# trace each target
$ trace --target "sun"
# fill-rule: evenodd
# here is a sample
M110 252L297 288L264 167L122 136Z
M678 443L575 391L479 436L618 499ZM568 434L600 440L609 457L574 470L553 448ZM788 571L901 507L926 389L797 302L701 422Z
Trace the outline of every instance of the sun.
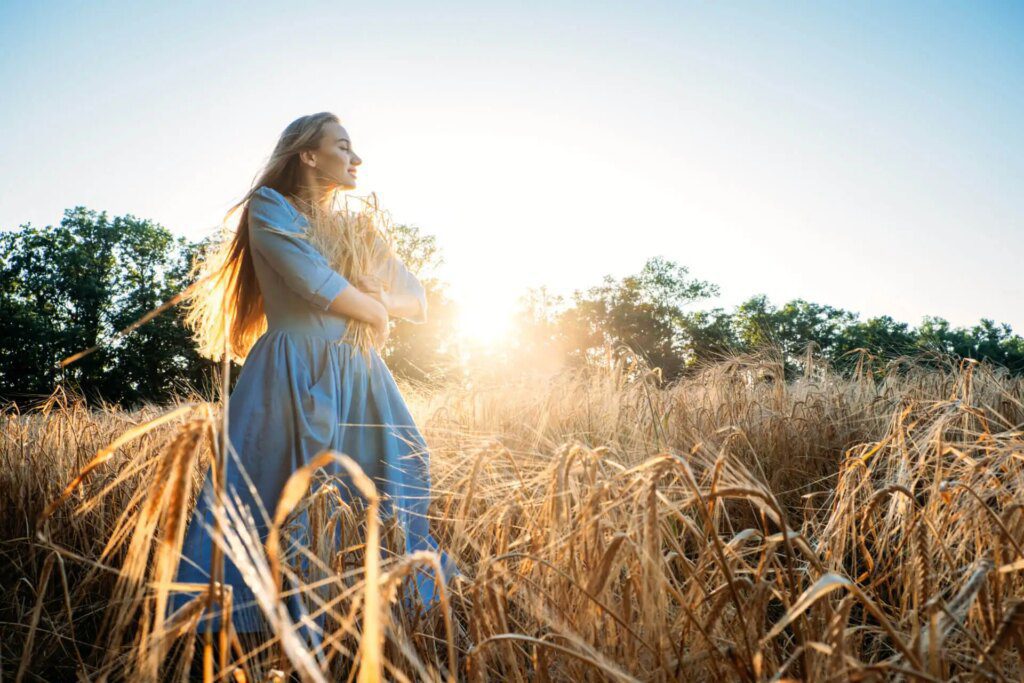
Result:
M485 291L480 297L469 293L458 300L458 312L456 326L457 337L474 346L495 348L505 344L512 330L513 306L496 302L493 297L488 297Z

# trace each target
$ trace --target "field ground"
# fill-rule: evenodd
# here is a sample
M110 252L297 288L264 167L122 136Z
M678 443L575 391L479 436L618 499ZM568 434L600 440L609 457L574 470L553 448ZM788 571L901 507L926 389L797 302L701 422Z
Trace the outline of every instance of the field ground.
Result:
M249 567L270 610L280 597L275 570L298 582L311 610L324 609L328 626L320 651L312 650L279 615L270 620L275 632L259 644L236 641L215 657L220 680L274 680L276 669L309 680L337 680L356 672L366 681L378 673L391 680L890 680L1020 680L1024 674L1024 381L992 366L902 359L883 365L865 361L854 377L842 378L821 366L786 384L770 358L733 358L672 386L659 386L657 374L626 364L551 377L482 379L471 388L402 387L432 450L434 536L457 558L466 575L451 583L444 607L417 614L395 600L399 584L434 556L404 558L388 552L401 541L394 523L376 524L362 503L346 504L331 485L302 496L316 471L300 471L279 520L283 526L303 509L322 533L309 540L304 571L294 551L249 542L246 525L228 524L224 534L231 557ZM194 400L136 411L94 411L56 394L41 414L5 414L0 456L0 678L29 680L123 679L169 680L199 675L204 645L192 635L204 603L199 599L167 621L160 619L181 533L215 443L220 405ZM383 554L364 552L379 536Z

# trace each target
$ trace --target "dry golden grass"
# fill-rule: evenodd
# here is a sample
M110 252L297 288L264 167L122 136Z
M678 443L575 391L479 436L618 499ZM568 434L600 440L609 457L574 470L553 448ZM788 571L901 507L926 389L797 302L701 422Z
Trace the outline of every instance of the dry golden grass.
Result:
M310 222L307 238L325 258L333 269L352 281L361 276L380 273L392 252L391 242L394 227L389 212L380 209L376 193L365 197L335 194L333 207L325 209L316 204L301 205ZM370 324L356 319L349 319L343 341L365 356L366 363L370 362L370 349L380 347L379 340L375 339ZM338 206L339 199L344 203Z
M195 401L134 412L91 412L57 394L39 415L6 415L0 454L0 587L0 677L73 681L75 669L92 680L183 680L205 668L219 680L284 680L290 671L303 680L641 680L1020 680L1024 672L1024 380L975 362L934 368L910 358L872 369L867 361L851 379L817 366L805 379L783 384L771 359L735 358L674 386L660 387L655 373L630 365L517 381L507 377L467 389L403 388L432 450L434 535L466 572L450 584L442 606L424 614L401 604L401 586L416 570L440 571L433 553L402 557L400 532L392 520L375 523L376 493L368 480L352 477L365 496L350 503L317 467L342 455L326 454L294 476L273 516L272 537L264 545L229 498L220 514L224 552L249 574L274 633L259 643L236 637L207 645L193 635L204 606L231 600L216 584L167 620L161 616L174 560L203 466L218 455L219 405ZM279 598L290 590L300 590L311 612L323 611L328 628L313 645L297 635ZM281 542L296 513L308 514L315 533L300 549Z

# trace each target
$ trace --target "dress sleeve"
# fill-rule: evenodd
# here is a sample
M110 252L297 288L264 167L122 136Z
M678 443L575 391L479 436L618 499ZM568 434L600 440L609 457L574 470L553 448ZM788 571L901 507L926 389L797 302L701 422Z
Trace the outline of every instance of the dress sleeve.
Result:
M418 323L425 323L427 319L427 301L424 287L417 277L410 272L402 261L397 256L391 255L380 270L379 276L388 284L388 291L392 293L411 294L416 297L420 305L418 313L406 318L409 322Z
M349 284L348 280L331 268L324 256L304 237L304 228L288 208L283 205L284 199L260 188L252 196L249 203L249 234L251 247L263 257L289 288L320 310L326 311L331 303Z

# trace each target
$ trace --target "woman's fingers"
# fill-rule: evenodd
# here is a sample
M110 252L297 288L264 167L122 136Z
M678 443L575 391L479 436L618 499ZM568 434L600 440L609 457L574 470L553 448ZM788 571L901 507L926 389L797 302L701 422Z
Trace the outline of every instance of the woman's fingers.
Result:
M390 329L389 325L386 323L382 326L378 326L374 328L374 334L380 348L382 348L386 344L389 337Z

